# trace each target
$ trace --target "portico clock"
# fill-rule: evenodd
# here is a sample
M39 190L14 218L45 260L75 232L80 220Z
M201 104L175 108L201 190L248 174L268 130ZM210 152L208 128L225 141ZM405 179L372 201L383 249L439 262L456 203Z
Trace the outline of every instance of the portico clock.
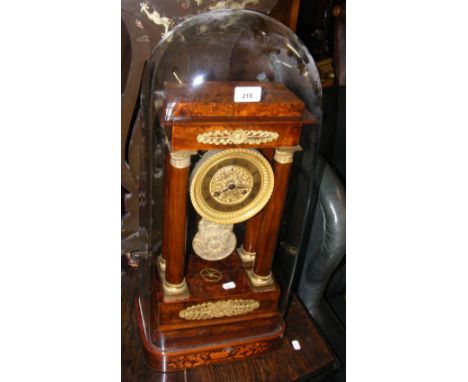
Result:
M164 178L162 239L149 302L145 305L143 300L139 318L141 332L150 365L161 371L172 371L224 361L237 360L265 353L279 346L285 330L283 315L278 308L282 290L272 271L273 258L277 247L294 153L301 149L298 145L302 127L316 121L306 110L302 100L280 83L208 81L197 85L166 82L160 94L164 97L153 102L158 119L154 125L160 125L159 135L165 139L165 160L163 175L155 171L148 178ZM233 98L237 87L261 87L263 96L261 102L239 103ZM153 195L158 195L157 190L152 188ZM149 314L144 315L145 306Z

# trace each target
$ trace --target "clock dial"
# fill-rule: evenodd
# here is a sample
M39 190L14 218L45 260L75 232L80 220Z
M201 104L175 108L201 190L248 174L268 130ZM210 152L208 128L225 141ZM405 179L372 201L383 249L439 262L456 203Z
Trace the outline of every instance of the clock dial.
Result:
M218 170L213 176L210 183L210 195L217 201L224 204L237 204L245 200L252 191L253 177L247 169L241 165L236 165L228 164L225 166Z
M264 207L271 195L274 183L273 172L269 163L258 151L251 149L230 149L226 150L215 150L207 152L198 163L193 171L190 189L192 203L199 214L206 219L222 224L234 224L246 220L254 215Z

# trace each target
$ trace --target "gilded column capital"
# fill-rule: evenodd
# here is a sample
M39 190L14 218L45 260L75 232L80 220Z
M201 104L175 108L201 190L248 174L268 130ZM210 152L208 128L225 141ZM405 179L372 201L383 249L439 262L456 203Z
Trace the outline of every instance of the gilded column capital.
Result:
M293 161L293 157L294 153L298 151L302 151L302 148L298 145L299 146L287 147L282 147L275 149L275 151L274 160L279 163L284 164L292 163Z
M189 167L191 163L191 156L196 154L198 152L196 151L173 151L175 152L170 152L170 163L173 167L182 169L185 168Z

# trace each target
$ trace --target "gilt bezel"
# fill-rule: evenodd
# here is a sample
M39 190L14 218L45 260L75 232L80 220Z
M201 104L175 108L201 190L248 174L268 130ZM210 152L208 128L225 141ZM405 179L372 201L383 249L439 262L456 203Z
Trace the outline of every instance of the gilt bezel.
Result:
M199 215L211 221L221 224L236 224L247 220L255 215L264 208L271 196L274 186L274 175L270 164L266 158L258 151L254 149L228 149L224 150L212 150L207 152L199 161L193 170L190 182L190 195L192 204ZM206 202L202 194L202 184L205 177L212 167L225 160L233 158L241 158L247 160L257 168L260 174L260 190L253 200L243 207L235 211L229 212L216 210Z

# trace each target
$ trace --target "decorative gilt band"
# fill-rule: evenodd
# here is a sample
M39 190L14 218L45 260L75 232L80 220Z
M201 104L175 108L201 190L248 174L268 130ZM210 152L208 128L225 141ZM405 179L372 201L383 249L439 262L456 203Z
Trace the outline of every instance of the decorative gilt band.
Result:
M292 163L293 161L293 156L295 152L300 151L303 149L299 146L296 146L292 147L281 147L276 149L275 151L274 160L279 163L284 164Z
M203 133L197 136L197 142L204 144L220 145L243 144L249 144L253 145L271 142L278 139L279 135L277 132L266 131L262 130L250 130L236 129L234 130L216 130Z
M171 152L170 155L170 162L173 167L182 169L185 168L189 167L191 163L191 155L194 155L198 152L194 151L177 151L175 152Z
M259 308L260 304L258 301L251 299L231 299L233 300L228 300L198 304L187 308L179 312L179 317L188 320L201 320L235 316L248 313Z

